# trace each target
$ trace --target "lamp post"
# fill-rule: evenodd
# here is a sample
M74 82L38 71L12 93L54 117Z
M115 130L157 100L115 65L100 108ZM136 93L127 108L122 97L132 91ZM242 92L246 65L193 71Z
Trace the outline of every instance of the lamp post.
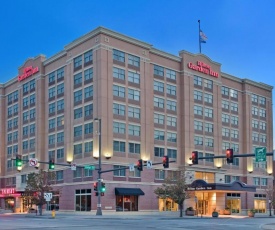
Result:
M98 132L97 132L99 140L99 151L98 162L99 166L98 171L98 189L97 187L98 197L97 210L96 215L102 215L101 202L101 182L102 184L101 179L101 119L95 118L94 121L98 123Z
M269 216L272 216L271 211L271 200L269 198Z

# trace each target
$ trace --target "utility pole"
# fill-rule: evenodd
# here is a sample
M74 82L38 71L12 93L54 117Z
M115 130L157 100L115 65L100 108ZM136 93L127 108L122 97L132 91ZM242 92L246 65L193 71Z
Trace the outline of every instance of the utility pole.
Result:
M97 189L98 193L98 197L97 210L96 215L102 215L101 200L101 183L102 185L101 176L101 166L102 168L101 161L101 119L95 118L94 121L98 123L98 132L97 132L99 140L99 151L98 162L99 166L98 171L98 187Z

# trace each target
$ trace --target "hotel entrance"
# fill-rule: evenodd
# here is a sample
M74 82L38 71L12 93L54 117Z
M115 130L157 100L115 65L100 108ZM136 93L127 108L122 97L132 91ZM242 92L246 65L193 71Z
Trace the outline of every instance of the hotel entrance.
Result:
M200 215L204 215L208 214L209 210L209 203L208 198L209 200L209 193L207 192L196 192L197 201L196 208L198 210L198 214Z

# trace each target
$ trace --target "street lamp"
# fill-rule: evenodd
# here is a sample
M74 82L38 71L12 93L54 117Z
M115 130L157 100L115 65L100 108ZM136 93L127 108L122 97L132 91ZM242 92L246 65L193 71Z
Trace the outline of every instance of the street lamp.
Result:
M271 211L271 200L269 198L269 216L272 216Z
M102 215L101 202L101 119L97 118L95 118L94 120L97 124L98 122L98 132L97 132L99 140L99 145L98 162L99 167L98 170L98 188L97 186L98 197L97 210L96 215Z

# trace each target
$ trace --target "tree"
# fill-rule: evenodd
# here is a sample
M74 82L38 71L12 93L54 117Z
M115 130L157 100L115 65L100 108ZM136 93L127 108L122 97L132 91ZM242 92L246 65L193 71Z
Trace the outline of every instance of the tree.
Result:
M268 201L270 216L271 216L271 210L273 206L274 208L275 203L274 196L275 190L273 186L272 185L268 185L265 189L265 191Z
M38 173L33 172L33 173L28 174L26 184L25 192L28 194L32 194L33 195L29 196L30 199L32 204L36 204L38 206L39 214L42 215L42 205L46 203L45 199L44 198L44 193L47 192L51 192L54 190L51 186L52 182L55 181L55 172L45 171L44 172L41 168Z
M186 182L185 171L184 167L180 167L177 171L174 172L173 176L166 177L162 186L154 190L154 193L159 197L157 198L165 199L169 198L179 205L180 215L181 218L183 215L183 204L186 199L190 198L190 192L187 190L188 186Z

